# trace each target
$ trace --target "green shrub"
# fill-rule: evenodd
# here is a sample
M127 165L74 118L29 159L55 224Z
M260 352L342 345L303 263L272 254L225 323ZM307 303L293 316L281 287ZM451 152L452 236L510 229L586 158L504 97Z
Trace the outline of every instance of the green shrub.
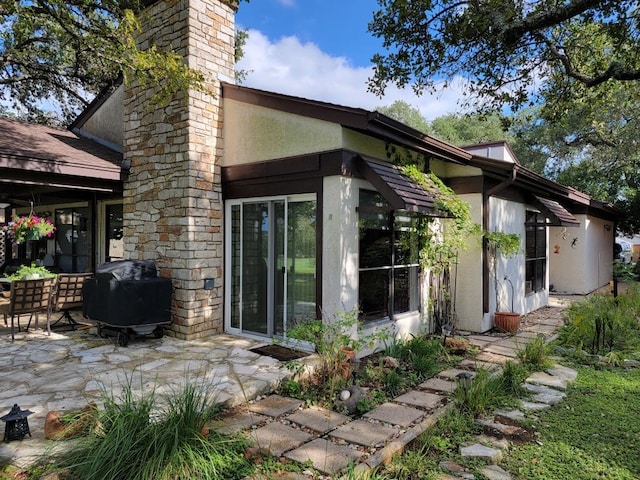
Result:
M639 330L638 319L640 315L640 288L636 283L627 289L624 293L615 298L610 295L603 295L599 294L591 296L582 301L573 303L567 310L567 316L564 324L559 330L558 343L565 346L582 347L588 354L606 354L612 351L625 352L637 348L639 343Z
M477 370L476 374L469 386L465 388L464 384L459 383L454 393L453 401L457 410L463 414L476 418L490 410L505 403L507 395L503 387L501 376L494 376L490 375L489 371L481 368Z

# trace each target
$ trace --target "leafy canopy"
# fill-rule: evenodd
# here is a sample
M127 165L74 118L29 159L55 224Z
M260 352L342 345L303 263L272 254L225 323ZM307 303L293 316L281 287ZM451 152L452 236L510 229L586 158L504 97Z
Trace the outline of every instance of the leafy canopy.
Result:
M591 88L610 81L623 82L640 80L640 31L637 27L639 13L636 0L536 0L378 0L380 6L369 25L369 30L374 36L382 38L384 47L390 53L374 55L374 74L369 83L370 90L381 95L390 82L399 86L412 85L417 93L435 90L443 80L446 84L460 79L465 82L470 97L483 99L487 108L509 106L516 109L536 99L536 87L553 76L564 85L577 83Z
M154 45L143 51L136 45L135 38L140 26L136 15L144 5L141 0L7 0L0 2L0 102L26 112L27 119L42 119L42 109L58 110L67 121L80 109L86 107L96 94L122 76L125 82L135 79L143 85L155 87L157 101L168 100L174 93L190 88L206 90L204 73L188 67L181 56L170 50L162 51ZM237 46L236 55L241 55L243 36Z

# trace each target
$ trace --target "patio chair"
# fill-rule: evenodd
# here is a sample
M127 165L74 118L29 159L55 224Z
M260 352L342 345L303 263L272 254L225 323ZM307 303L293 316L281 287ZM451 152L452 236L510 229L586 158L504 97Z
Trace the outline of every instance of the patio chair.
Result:
M19 332L20 330L19 316L25 314L36 315L36 327L38 313L47 313L47 328L49 336L50 334L50 305L55 279L51 278L27 280L20 280L12 281L9 298L3 298L0 304L0 313L2 313L6 324L8 316L11 316L11 337L14 342L14 321L17 317Z
M82 309L83 305L83 287L85 280L93 278L93 273L74 273L70 274L62 273L58 274L52 301L51 308L51 313L63 313L51 326L55 326L61 321L66 320L69 326L74 330L77 328L78 324L69 311L76 309Z

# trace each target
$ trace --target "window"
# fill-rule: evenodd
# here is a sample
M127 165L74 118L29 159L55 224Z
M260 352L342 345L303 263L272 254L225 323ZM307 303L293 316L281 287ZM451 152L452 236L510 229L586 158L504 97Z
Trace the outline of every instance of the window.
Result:
M527 220L525 226L526 233L525 246L526 253L525 284L525 293L529 294L546 289L546 270L547 256L546 233L546 220L544 216L536 212L527 212Z
M418 217L414 214L402 211L391 211L388 203L376 192L361 190L359 197L359 302L362 318L365 322L387 317L392 318L396 314L418 310L419 306L419 243L415 227Z

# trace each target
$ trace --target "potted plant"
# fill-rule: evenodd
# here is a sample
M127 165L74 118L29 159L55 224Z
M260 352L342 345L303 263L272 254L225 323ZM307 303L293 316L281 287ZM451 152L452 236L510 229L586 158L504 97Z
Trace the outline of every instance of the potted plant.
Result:
M500 255L504 258L512 258L520 252L520 236L517 234L509 234L501 232L485 232L484 237L487 241L488 250L492 258L492 266L494 278L494 286L496 298L496 311L494 314L494 325L497 330L506 333L516 333L520 326L520 313L514 311L513 303L515 294L513 285L506 275L504 280L509 282L511 286L511 311L505 311L500 309L501 304L499 293L498 270L498 256Z
M2 229L15 244L20 244L30 240L39 240L44 237L51 237L55 231L55 227L48 218L36 216L33 212L26 216L19 216L13 215L11 221L6 225Z
M13 281L18 280L29 280L45 278L56 278L57 275L49 271L46 267L38 265L34 262L29 265L23 265L13 274L8 276L9 279Z

